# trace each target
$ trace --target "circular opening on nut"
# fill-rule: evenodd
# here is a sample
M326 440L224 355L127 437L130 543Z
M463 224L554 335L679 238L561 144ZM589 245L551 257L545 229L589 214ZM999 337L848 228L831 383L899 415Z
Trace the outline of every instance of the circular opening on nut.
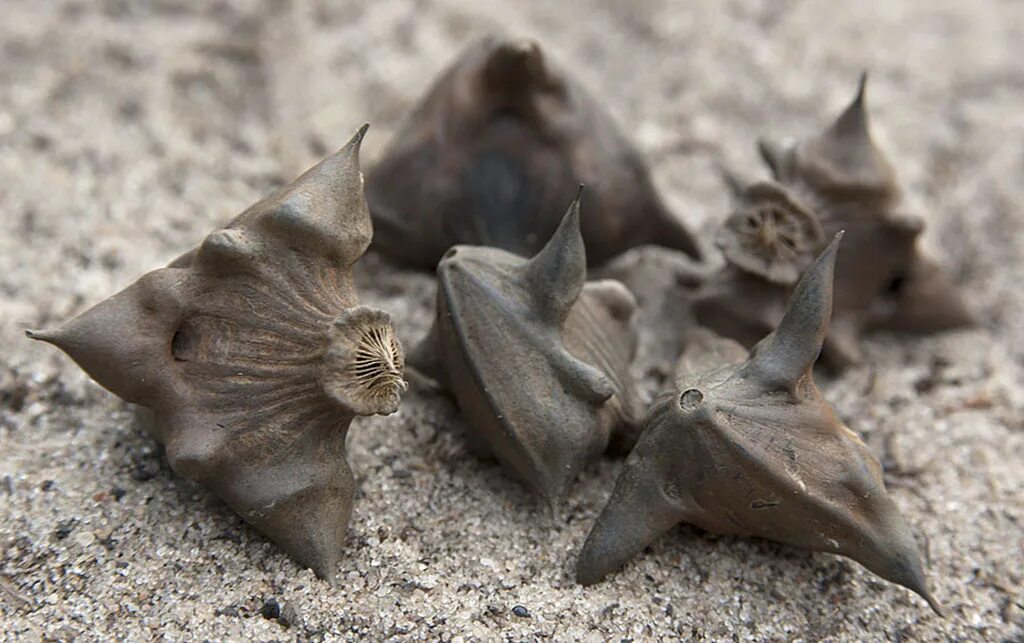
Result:
M688 389L681 394L679 400L679 405L682 410L687 411L692 411L701 406L704 398L703 393L697 389Z

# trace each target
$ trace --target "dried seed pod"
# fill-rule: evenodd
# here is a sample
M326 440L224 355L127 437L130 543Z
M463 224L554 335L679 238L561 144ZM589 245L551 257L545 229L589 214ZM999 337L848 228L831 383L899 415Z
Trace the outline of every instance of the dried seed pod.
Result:
M273 195L249 208L225 227L210 234L197 249L164 268L149 273L119 293L88 310L59 330L27 334L65 350L95 381L125 400L146 408L155 437L164 444L173 470L210 488L249 523L323 578L333 577L341 554L353 501L354 481L344 452L347 429L354 416L395 413L403 388L403 353L387 313L359 305L349 271L368 246L372 231L358 164L358 152L365 127L345 146Z
M555 508L583 466L605 450L615 437L628 447L635 438L638 399L628 368L635 351L635 334L631 323L637 304L623 284L609 280L586 283L586 263L577 198L550 240L535 256L527 260L500 249L477 246L457 246L449 250L437 267L438 293L436 321L429 336L410 357L410 364L435 378L452 393L467 422L471 439L485 448Z
M744 271L778 284L793 285L824 243L824 236L816 216L802 206L780 185L761 181L740 191L735 211L724 223L717 236L717 244L729 263Z
M880 465L861 440L840 421L813 382L812 368L827 333L832 306L833 276L840 233L803 276L778 327L749 353L737 343L704 330L696 331L679 363L674 389L659 397L646 418L640 439L626 462L611 497L583 547L577 566L578 581L593 584L625 563L672 526L684 521L715 533L756 536L799 547L849 556L880 576L920 594L940 614L940 607L927 590L917 547L909 527L885 491Z
M367 192L376 231L373 248L405 265L432 270L448 247L458 244L495 246L527 258L536 253L557 228L566 204L580 182L589 186L582 206L588 215L581 225L590 263L595 266L632 247L644 244L656 244L679 249L699 259L700 246L684 225L668 211L656 193L644 161L603 108L546 57L536 42L488 37L468 48L433 86L396 135L380 162L368 172Z
M816 216L800 204L786 188L777 183L763 182L744 187L737 178L729 178L735 197L734 211L719 230L716 241L726 260L725 266L705 279L693 295L690 304L694 317L699 324L750 348L775 328L783 316L787 300L797 279L818 253L823 243L824 237Z
M764 159L776 179L792 191L797 199L818 215L826 236L845 229L845 250L840 260L835 305L837 319L853 316L859 319L844 322L850 327L885 328L924 332L933 332L970 325L975 322L952 283L920 249L918 241L924 226L921 219L901 212L901 193L893 168L872 138L865 104L866 75L861 77L856 97L832 125L817 136L803 142L778 145L762 140L758 143ZM855 336L839 343L854 345Z

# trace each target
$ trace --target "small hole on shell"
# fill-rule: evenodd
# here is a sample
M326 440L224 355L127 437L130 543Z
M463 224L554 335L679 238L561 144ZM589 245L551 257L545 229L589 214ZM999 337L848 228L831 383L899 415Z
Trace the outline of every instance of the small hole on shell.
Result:
M703 393L697 389L688 389L681 394L679 400L679 405L682 410L687 411L692 411L700 407L704 399Z
M453 257L457 254L457 249L455 248L451 248L445 252L442 258L445 259L449 259Z

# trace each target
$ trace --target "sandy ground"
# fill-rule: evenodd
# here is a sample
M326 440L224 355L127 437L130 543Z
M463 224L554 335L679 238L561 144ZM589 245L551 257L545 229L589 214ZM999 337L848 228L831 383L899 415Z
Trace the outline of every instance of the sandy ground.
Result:
M331 2L137 0L2 1L0 20L0 638L335 639L705 639L1020 640L1024 635L1024 293L1019 284L1024 256L1024 3L865 0L854 5L802 2L458 2L454 0ZM920 537L936 596L950 612L942 621L912 594L876 579L852 562L753 540L718 538L680 527L602 585L584 589L571 582L575 555L609 491L620 463L603 461L586 472L557 524L496 465L472 457L457 431L459 416L444 398L412 393L396 416L356 421L349 456L361 485L340 585L332 590L250 529L210 493L169 473L154 442L137 428L124 404L92 383L57 350L25 340L22 330L63 321L187 249L214 227L349 138L359 123L372 122L365 158L373 160L426 84L468 40L493 29L535 36L609 106L652 160L658 184L675 211L706 233L725 215L726 197L713 168L720 161L755 173L754 136L814 131L845 103L862 68L871 69L870 99L877 131L930 224L925 243L957 277L984 323L978 330L930 338L872 337L866 365L822 385L840 414L882 458L893 495ZM649 396L655 391L675 349L678 259L664 251L644 250L625 256L612 271L635 288L643 306L642 350L635 369ZM433 285L430 276L396 271L370 255L358 274L363 299L393 312L409 345L423 334L431 316Z

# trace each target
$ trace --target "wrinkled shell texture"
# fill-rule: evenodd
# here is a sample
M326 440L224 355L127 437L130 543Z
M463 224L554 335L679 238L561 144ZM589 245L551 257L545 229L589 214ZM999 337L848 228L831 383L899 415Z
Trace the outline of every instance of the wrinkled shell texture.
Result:
M1014 266L1024 264L1023 212L1024 86L1020 79L1022 7L1013 3L866 2L850 8L829 3L432 3L317 3L281 16L281 3L246 0L148 3L6 0L0 25L0 381L0 638L168 637L172 639L415 638L699 639L1013 640L1022 638L1021 586L1024 473L1024 298ZM666 203L709 240L731 205L715 167L720 163L763 177L755 137L817 132L847 103L860 70L871 69L869 93L875 132L928 221L922 244L962 286L983 327L931 337L867 336L864 365L818 383L827 401L882 462L888 491L919 539L931 587L951 616L939 620L913 595L844 560L750 538L709 538L690 526L675 529L605 582L584 589L573 582L574 559L623 465L607 458L583 472L558 523L549 523L528 491L496 464L475 458L455 429L463 422L449 401L408 392L397 414L357 419L350 430L348 456L359 485L337 589L331 589L244 523L217 496L169 472L153 439L134 426L133 414L53 348L25 340L22 329L52 327L193 247L208 233L346 141L358 124L371 121L362 156L368 167L441 68L472 39L498 27L537 38L605 104L645 155ZM633 371L648 398L669 385L680 332L679 257L657 249L634 252L596 276L622 279L640 300L640 348ZM356 267L359 301L390 312L405 346L414 346L433 322L434 276L389 268L370 253ZM295 609L299 623L288 630L259 614L270 596Z
M867 93L868 75L861 76L854 98L827 128L798 142L790 140L781 145L761 138L759 148L774 177L817 214L827 235L842 230L848 232L847 252L841 262L836 311L841 330L833 334L830 351L833 361L849 362L859 360L859 348L854 345L859 328L933 332L972 326L976 321L947 272L921 249L919 241L928 217L909 211L897 173L884 149L873 134L870 100Z
M577 198L546 245L528 260L499 249L477 246L457 246L448 251L437 267L438 289L436 322L423 347L435 363L424 363L448 390L465 416L468 434L557 510L585 465L600 456L614 440L619 451L631 448L641 412L630 368L636 350L635 299L621 283L611 280L585 283L586 259L580 227L580 206Z
M29 337L50 342L68 354L102 386L140 408L174 471L213 490L250 524L324 579L333 579L342 550L354 495L354 481L345 459L346 429L354 416L395 413L405 384L402 378L402 351L388 313L359 305L349 271L368 246L371 228L357 157L365 126L346 146L206 237L196 250L153 272L56 329L28 332Z
M666 209L652 184L645 161L599 100L589 95L571 72L564 69L535 41L505 37L485 37L467 46L437 80L398 131L377 165L368 172L367 194L378 227L373 247L402 264L431 270L450 245L461 244L494 246L527 257L538 251L558 226L566 201L580 183L588 185L582 204L588 214L582 224L590 264L599 265L632 247L649 243L680 249L694 257L701 255L696 240L683 223Z
M834 327L823 350L823 361L837 371L861 360L860 337L863 330L880 329L928 333L968 327L977 323L955 284L943 268L922 251L919 241L926 219L907 212L896 171L874 135L867 90L868 74L862 73L852 100L826 127L800 140L789 138L779 143L768 136L758 140L758 150L774 180L747 185L728 170L724 177L737 198L734 210L717 232L717 243L727 263L694 294L693 311L697 321L749 347L774 325L786 290L776 286L791 284L823 238L822 231L831 235L843 230L847 237L839 268Z
M818 390L811 373L829 326L833 304L833 278L841 232L805 272L795 287L781 323L747 355L740 345L704 329L690 330L673 387L658 397L645 419L638 444L627 459L608 504L596 522L579 557L577 579L590 585L640 552L679 520L719 534L753 535L804 548L849 556L882 577L918 592L941 615L941 608L929 593L913 534L885 489L881 465L857 435L844 426Z

